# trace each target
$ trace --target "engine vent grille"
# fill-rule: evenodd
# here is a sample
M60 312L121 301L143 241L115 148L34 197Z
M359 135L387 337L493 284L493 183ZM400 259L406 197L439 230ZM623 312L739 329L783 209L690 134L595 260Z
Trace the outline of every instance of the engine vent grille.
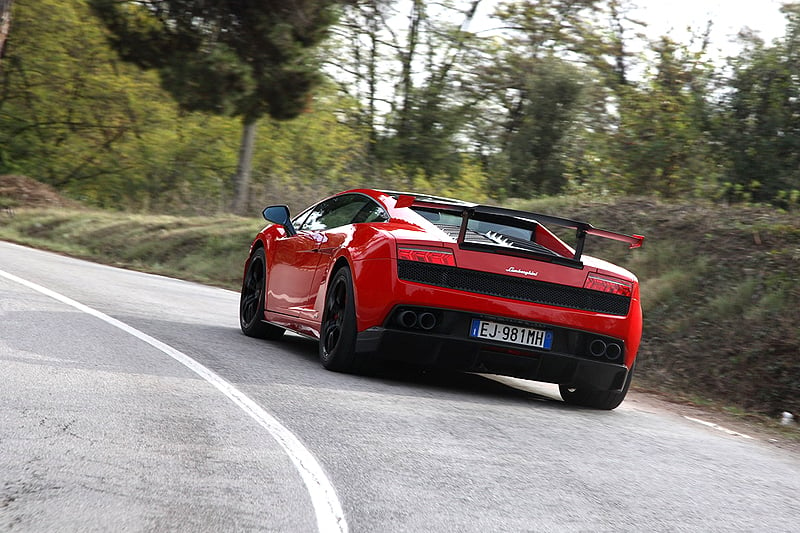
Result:
M539 244L529 240L490 231L484 234L471 230L466 231L464 242L471 244L478 244L496 246L499 248L513 248L531 251L545 255L558 256L558 254ZM460 230L460 226L451 225L437 224L437 227L447 234L452 239L457 240L459 236Z
M473 293L482 294L547 305L623 316L627 316L630 306L630 298L624 296L557 284L459 268L404 260L399 260L398 265L399 279Z

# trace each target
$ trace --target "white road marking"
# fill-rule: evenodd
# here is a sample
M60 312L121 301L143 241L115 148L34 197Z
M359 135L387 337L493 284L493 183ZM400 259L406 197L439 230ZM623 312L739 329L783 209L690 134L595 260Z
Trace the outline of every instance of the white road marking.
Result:
M318 530L325 533L346 533L348 528L341 505L331 483L327 478L321 466L295 435L255 402L224 379L187 355L127 324L47 288L0 270L0 276L31 289L99 319L119 329L128 333L168 355L191 370L221 392L270 433L291 459L301 476L309 492L316 515Z
M729 435L734 436L741 437L745 439L754 439L751 436L728 429L715 423L706 421L688 416L683 417L688 420L723 432Z

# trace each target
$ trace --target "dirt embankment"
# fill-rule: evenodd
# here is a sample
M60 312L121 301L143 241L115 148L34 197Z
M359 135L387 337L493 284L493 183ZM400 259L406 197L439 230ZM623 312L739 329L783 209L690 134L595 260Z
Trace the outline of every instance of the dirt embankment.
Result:
M81 204L66 198L52 187L27 177L19 175L0 175L0 208L5 210L9 215L16 207L46 207L79 208Z
M717 205L698 201L668 202L645 198L590 202L567 209L563 215L587 220L599 227L646 235L644 249L629 251L612 242L592 242L586 253L607 258L630 269L640 277L645 321L638 368L639 384L661 392L679 393L693 402L720 401L741 411L760 413L776 420L784 410L800 416L800 220L798 213L782 212L768 206Z

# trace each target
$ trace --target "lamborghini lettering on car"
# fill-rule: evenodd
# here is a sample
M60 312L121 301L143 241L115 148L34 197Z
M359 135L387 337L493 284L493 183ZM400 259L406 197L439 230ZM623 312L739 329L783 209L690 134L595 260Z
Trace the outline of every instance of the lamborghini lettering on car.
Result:
M631 382L643 325L637 277L623 268L582 253L587 236L620 240L633 248L641 246L643 237L594 228L591 224L570 219L419 194L357 189L330 196L292 218L286 205L268 206L262 213L270 223L255 237L245 264L240 303L240 321L243 332L252 337L278 339L286 329L319 340L319 358L325 369L355 373L389 359L462 371L503 375L558 384L565 402L601 409L614 409L623 401ZM548 228L563 227L575 232L574 244L569 244Z

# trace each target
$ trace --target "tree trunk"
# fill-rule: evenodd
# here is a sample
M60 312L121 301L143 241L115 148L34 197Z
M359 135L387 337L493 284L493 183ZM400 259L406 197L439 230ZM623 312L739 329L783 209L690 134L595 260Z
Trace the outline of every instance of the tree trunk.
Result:
M245 118L243 121L243 131L240 148L236 174L233 178L234 192L234 196L231 208L233 213L242 215L246 213L248 206L250 181L255 140L257 127L257 120Z
M410 24L408 32L408 43L406 51L401 53L402 69L399 82L401 87L402 95L401 93L402 100L400 114L400 122L398 128L398 136L403 139L411 134L409 128L413 82L413 71L412 69L415 58L416 47L418 45L420 26L425 15L425 3L421 0L414 0L410 17Z
M11 8L12 0L0 0L0 61L4 57L5 45L10 30L11 16Z

